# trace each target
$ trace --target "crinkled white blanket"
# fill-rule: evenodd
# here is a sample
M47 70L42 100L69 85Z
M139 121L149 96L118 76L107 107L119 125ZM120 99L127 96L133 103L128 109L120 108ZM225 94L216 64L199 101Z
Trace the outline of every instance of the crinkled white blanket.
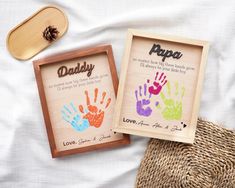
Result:
M32 60L60 51L91 46L104 43L112 44L118 72L120 72L120 65L125 42L127 28L141 29L155 33L175 35L211 41L201 103L200 116L208 120L220 123L229 128L235 128L235 0L203 0L199 1L191 0L120 0L116 1L106 0L101 1L77 0L0 0L0 7L0 188L13 187L22 188L55 188L133 188L137 170L144 153L148 139L146 138L132 136L132 144L128 147L111 150L99 151L57 159L51 158L33 69ZM42 7L49 4L53 4L62 7L69 18L69 29L66 35L59 41L29 61L21 62L11 57L6 48L6 37L9 30L13 27Z

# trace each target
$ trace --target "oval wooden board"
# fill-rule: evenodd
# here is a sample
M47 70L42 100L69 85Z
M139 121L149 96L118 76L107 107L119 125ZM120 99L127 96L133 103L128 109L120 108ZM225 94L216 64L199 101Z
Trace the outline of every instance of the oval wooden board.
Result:
M62 37L67 30L68 26L68 22L67 18L63 12L59 8L52 6L46 6L24 21L9 32L7 39L7 46L9 51L14 58L21 60L25 60L29 59L53 43L54 42L49 42L43 38L43 32L49 25L53 26L57 28L59 32L57 40Z

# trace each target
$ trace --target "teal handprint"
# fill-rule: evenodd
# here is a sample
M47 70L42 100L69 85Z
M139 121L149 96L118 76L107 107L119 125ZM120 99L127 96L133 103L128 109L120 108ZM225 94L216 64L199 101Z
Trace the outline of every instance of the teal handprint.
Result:
M164 119L167 120L180 120L182 117L182 110L183 112L182 102L183 96L184 98L185 88L183 87L182 86L179 92L179 86L177 81L175 84L175 91L173 97L172 95L170 83L169 81L167 84L167 98L163 92L160 93L160 96L163 102L164 106L162 112L161 112ZM162 109L161 105L158 105L157 108Z
M88 120L87 119L83 119L79 114L76 108L72 102L71 102L69 106L64 105L62 111L61 110L62 116L62 117L65 121L71 125L73 129L80 132L85 131L90 125Z

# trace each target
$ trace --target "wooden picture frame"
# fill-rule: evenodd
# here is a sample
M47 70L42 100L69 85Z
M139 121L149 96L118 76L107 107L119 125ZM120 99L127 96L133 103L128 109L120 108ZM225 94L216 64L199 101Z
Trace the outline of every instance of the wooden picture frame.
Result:
M71 51L54 55L34 61L34 67L37 84L49 142L51 151L52 157L59 157L72 154L85 152L98 149L114 147L130 143L129 135L116 133L111 130L112 117L118 86L118 79L111 45L107 45L90 48Z
M187 39L178 37L151 34L137 30L129 29L128 31L127 40L121 67L121 72L117 99L115 108L115 112L113 124L113 130L118 132L175 141L189 143L193 143L194 139L198 115L202 87L207 55L209 46L208 42L204 41Z

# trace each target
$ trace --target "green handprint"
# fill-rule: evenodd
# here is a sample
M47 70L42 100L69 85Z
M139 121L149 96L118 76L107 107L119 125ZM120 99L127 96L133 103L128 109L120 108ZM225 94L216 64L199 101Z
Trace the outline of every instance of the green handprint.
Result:
M163 118L166 120L180 120L182 116L182 100L184 96L185 88L183 87L181 88L181 92L179 92L179 86L177 81L175 84L175 89L174 96L172 96L171 91L170 81L169 83L168 81L167 86L167 93L168 97L166 97L162 91L160 94L160 96L164 104L164 107L161 113L162 113ZM159 105L158 104L157 108L161 109L163 108Z

